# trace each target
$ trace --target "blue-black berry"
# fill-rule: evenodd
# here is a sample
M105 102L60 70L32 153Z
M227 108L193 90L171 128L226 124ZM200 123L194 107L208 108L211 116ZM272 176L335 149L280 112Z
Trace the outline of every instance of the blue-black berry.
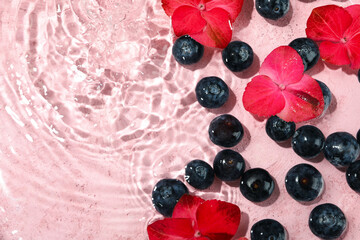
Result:
M320 57L320 54L319 49L316 43L312 40L308 38L298 38L294 40L288 45L297 51L301 57L304 65L304 71L306 71L312 68L318 61Z
M283 120L277 116L272 116L267 120L266 125L266 132L268 136L272 139L277 142L282 142L292 137L295 132L296 126L294 122L287 122Z
M322 132L317 127L310 125L304 125L296 130L295 133L292 138L292 147L295 153L304 158L309 159L316 157L322 150L324 146L325 138Z
M237 152L230 149L226 149L221 151L216 155L213 165L214 171L216 176L223 181L234 181L240 179L240 178L243 174L245 170L245 162L242 156Z
M285 229L278 221L271 219L264 219L255 223L252 227L250 231L251 240L285 240L287 239L287 235Z
M326 84L318 80L316 80L319 84L319 85L321 88L323 96L324 102L324 109L322 114L320 115L322 116L324 115L330 105L332 97L331 91L330 90Z
M289 10L290 6L289 0L256 0L255 5L257 11L262 17L274 20L276 20L286 15L286 14Z
M237 72L242 71L248 68L253 62L254 55L252 49L247 43L239 41L234 41L229 43L227 47L222 51L222 58L225 65L228 69L234 72Z
M172 53L176 61L184 65L190 65L195 63L199 61L202 57L204 52L204 48L202 44L199 43L187 35L184 35L177 39L174 44L172 49Z
M270 174L266 170L259 168L255 168L249 170L244 173L241 179L240 184L240 190L243 196L247 199L253 202L261 202L269 198L273 192L274 188L275 188L275 184Z
M212 184L214 180L214 172L212 168L209 164L202 160L195 159L188 163L185 168L185 180L192 186L197 189L203 190L209 188Z
M242 125L238 119L233 116L229 114L223 114L213 119L210 124L209 127L208 131L210 139L214 144L225 147L232 147L239 143L242 138L244 134L244 131Z
M346 179L348 184L351 188L352 189L357 192L360 193L360 160L358 160L354 162L350 164L351 165L347 168L346 175Z
M197 100L200 104L201 105L206 108L218 108L225 104L229 97L229 91L228 87L224 81L218 77L212 76L210 77L206 77L201 79L196 86L195 91Z

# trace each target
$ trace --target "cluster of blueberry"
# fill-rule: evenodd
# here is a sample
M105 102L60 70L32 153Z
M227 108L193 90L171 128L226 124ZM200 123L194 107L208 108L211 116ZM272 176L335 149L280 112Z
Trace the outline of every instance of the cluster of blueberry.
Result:
M357 141L351 134L344 132L336 132L325 138L322 132L314 126L305 125L297 129L295 123L285 121L276 116L271 116L266 123L266 131L269 137L277 142L290 140L294 152L305 159L311 159L323 152L325 157L329 162L337 167L348 167L346 174L347 181L351 188L360 193L360 161L355 161L360 153L360 129L357 135ZM196 159L188 163L185 168L185 181L195 188L201 190L209 188L214 181L215 176L223 181L233 181L240 180L240 191L245 198L253 202L262 202L270 197L275 187L275 183L269 172L261 168L255 168L245 171L245 162L240 153L230 149L226 149L219 152L214 158L213 167L204 161ZM293 199L303 202L313 201L322 194L324 183L321 173L314 167L308 164L298 164L290 169L286 174L285 181L286 190ZM332 204L321 204L313 209L309 218L309 226L312 232L317 236L324 239L333 239L339 237L346 228L346 218L341 209ZM239 120L230 114L224 114L214 118L211 122L208 130L209 138L214 144L228 148L237 145L243 137L244 130ZM182 195L189 192L184 183L175 179L162 179L155 186L152 193L152 199L155 209L165 216L171 216L175 205ZM218 108L224 105L229 97L229 88L223 80L214 76L202 78L198 83L195 90L198 102L205 108ZM244 42L233 41L222 52L223 61L226 67L235 72L246 70L253 62L253 52L250 46ZM182 36L176 40L172 49L174 58L181 64L192 64L197 62L203 57L204 47L188 36ZM287 239L285 228L278 221L271 219L264 219L254 224L251 230L251 239ZM311 40L307 38L297 38L288 45L295 49L302 58L305 71L313 67L319 59L319 51L317 45ZM279 0L276 6L271 9L279 14L267 18L276 19L288 12L288 1ZM329 106L331 101L331 91L323 82L318 81L323 93L325 105L324 113ZM269 7L264 7L265 1L257 0L257 11L264 11Z

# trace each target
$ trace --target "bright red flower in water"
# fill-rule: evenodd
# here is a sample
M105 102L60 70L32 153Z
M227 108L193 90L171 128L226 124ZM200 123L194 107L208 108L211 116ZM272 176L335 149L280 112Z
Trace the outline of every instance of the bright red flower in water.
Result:
M324 106L323 94L319 85L312 77L303 73L304 67L301 57L294 49L288 46L281 46L272 51L266 58L262 64L259 71L260 75L255 77L248 83L243 96L243 104L246 110L253 114L264 117L268 117L275 115L286 121L299 122L309 120L318 116L322 113Z
M149 240L228 240L232 239L238 229L240 221L241 215L239 207L233 204L217 200L210 200L206 201L198 197L185 194L181 198L175 207L171 218L166 218L162 220L159 220L147 226ZM245 238L241 238L237 240L248 240Z
M327 5L322 7L314 8L307 22L307 27L306 31L307 37L317 41L321 41L319 48L321 58L325 61L335 65L350 65L354 69L360 69L360 5L354 5L344 8L334 5Z
M162 6L168 16L170 16L172 21L172 25L176 36L189 35L201 44L212 47L225 48L231 40L232 34L232 24L235 20L240 12L243 4L243 0L162 0Z

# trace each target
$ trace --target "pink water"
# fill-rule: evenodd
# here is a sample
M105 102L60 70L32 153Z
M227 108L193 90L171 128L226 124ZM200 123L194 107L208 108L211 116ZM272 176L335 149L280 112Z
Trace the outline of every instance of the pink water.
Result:
M235 75L225 68L218 50L206 49L204 61L191 67L180 67L170 55L173 39L169 19L161 8L160 0L0 0L0 120L0 238L4 240L81 239L147 239L146 228L148 223L161 218L151 205L151 192L155 183L162 178L177 178L184 181L184 167L188 161L197 158L211 163L220 148L211 143L206 133L209 121L221 113L231 113L241 121L246 129L244 140L235 147L245 158L249 167L264 167L273 175L277 183L273 198L261 204L251 203L242 197L237 184L226 184L217 180L209 190L197 191L188 185L191 192L206 199L216 198L239 205L243 212L239 234L248 236L253 223L263 218L275 218L285 226L292 240L315 239L307 225L309 213L316 204L330 202L339 206L345 213L349 223L347 232L343 239L360 239L360 218L356 210L360 197L347 186L344 173L336 169L320 156L313 164L323 175L326 186L322 197L314 204L301 204L290 198L285 189L284 178L287 171L295 164L307 161L297 156L289 146L280 146L265 135L264 122L256 120L244 110L241 100L246 83L256 75L260 64L271 50L281 45L287 45L293 38L305 36L306 19L314 7L333 3L345 6L351 5L349 1L305 1L291 0L292 7L287 17L277 22L267 21L258 15L251 0L245 0L243 11L235 23L233 37L249 43L256 54L255 62L249 70ZM320 128L326 136L335 131L346 131L355 135L360 126L360 85L354 71L346 67L338 68L320 62L308 74L328 84L334 99L327 114L321 119L309 122ZM232 90L230 101L220 110L205 110L196 101L194 89L199 78L215 74L224 79Z

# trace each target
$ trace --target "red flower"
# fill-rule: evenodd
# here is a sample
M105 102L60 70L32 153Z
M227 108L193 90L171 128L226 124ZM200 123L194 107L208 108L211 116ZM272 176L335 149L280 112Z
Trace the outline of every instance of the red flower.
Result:
M225 48L231 40L232 34L232 24L236 19L242 8L243 0L162 0L162 6L168 16L170 16L172 20L172 25L176 36L189 35L201 44L212 47Z
M321 58L325 61L335 65L346 65L350 64L351 68L356 69L360 69L360 5L354 5L344 8L334 5L328 5L316 8L314 8L307 22L307 27L306 31L307 37L317 41L321 41L320 46L319 46Z
M206 201L198 197L185 194L181 198L175 207L171 218L166 218L162 220L159 220L149 225L147 228L149 240L230 240L235 234L237 232L241 216L239 207L233 204L217 200L210 200ZM238 240L246 240L241 238Z
M288 46L281 46L272 51L266 58L262 64L259 71L260 75L255 77L248 83L243 96L243 104L246 110L259 116L268 117L275 115L286 121L301 122L317 117L322 113L324 106L323 94L319 85L312 77L303 73L304 67L301 57L294 49Z

